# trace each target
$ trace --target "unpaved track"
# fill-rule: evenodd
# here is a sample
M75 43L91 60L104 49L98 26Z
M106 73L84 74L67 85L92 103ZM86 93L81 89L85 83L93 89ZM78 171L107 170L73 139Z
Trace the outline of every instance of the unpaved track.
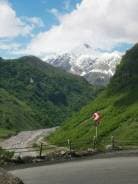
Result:
M101 159L87 160L70 162L52 165L30 168L12 171L12 173L19 177L23 180L25 184L138 184L138 157L124 157L120 158L111 158Z
M56 128L50 128L48 129L43 129L31 131L25 131L21 132L15 136L13 136L10 138L0 143L0 146L5 149L21 148L25 148L26 147L34 145L32 144L39 141L42 137L47 136L54 131L55 131Z

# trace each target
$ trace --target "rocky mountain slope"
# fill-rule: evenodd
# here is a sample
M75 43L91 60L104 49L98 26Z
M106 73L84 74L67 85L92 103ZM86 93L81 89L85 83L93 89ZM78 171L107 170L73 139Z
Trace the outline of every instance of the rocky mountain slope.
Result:
M46 62L56 67L62 68L63 69L68 72L76 74L82 76L89 82L92 84L101 85L107 85L111 77L114 75L116 67L120 62L122 56L121 55L119 52L107 53L95 53L91 47L89 45L85 44L84 45L78 48L77 48L70 53L63 54L59 55L55 55L46 60Z

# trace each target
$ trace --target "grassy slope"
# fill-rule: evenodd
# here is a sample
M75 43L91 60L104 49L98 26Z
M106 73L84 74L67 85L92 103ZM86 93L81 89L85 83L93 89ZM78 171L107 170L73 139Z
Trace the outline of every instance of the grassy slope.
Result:
M16 134L17 133L13 130L9 130L0 128L0 140L3 139L5 139L11 136Z
M31 108L21 101L17 99L17 98L10 94L5 90L1 88L0 89L0 125L1 129L0 134L6 135L6 131L8 135L8 133L12 130L15 131L13 130L31 129L32 127L36 128L40 128L40 125L35 122L34 119L34 115L31 109ZM7 130L4 130L5 129Z
M124 139L128 140L130 139L134 140L138 140L138 81L138 45L137 45L129 51L127 53L123 58L120 66L119 66L115 75L111 81L108 87L101 95L96 98L94 102L92 102L88 105L82 108L80 112L76 114L70 119L68 119L64 125L55 133L49 137L50 142L57 144L69 138L73 140L79 140L88 139L95 135L95 130L94 123L90 118L92 113L96 111L100 111L102 115L102 120L98 131L99 139L106 138L113 135L120 139Z

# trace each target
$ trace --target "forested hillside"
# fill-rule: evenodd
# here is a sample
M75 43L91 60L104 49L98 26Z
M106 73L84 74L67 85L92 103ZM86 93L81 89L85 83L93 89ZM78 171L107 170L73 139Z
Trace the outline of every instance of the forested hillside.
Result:
M26 57L28 56L13 60L0 60L0 127L8 129L16 129L18 130L29 129L47 127L55 126L59 125L75 112L80 110L80 108L88 103L89 101L94 99L96 94L96 89L89 84L82 78L65 72L60 69L55 68L35 57L31 56Z

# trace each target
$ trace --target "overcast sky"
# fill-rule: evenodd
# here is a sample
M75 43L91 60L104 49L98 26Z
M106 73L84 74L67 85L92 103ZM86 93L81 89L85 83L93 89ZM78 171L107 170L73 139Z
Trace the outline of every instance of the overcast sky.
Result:
M0 0L0 56L7 58L16 57L29 54L43 57L50 53L63 53L68 52L81 45L88 44L95 50L109 52L117 50L123 52L138 41L138 0L19 0Z

